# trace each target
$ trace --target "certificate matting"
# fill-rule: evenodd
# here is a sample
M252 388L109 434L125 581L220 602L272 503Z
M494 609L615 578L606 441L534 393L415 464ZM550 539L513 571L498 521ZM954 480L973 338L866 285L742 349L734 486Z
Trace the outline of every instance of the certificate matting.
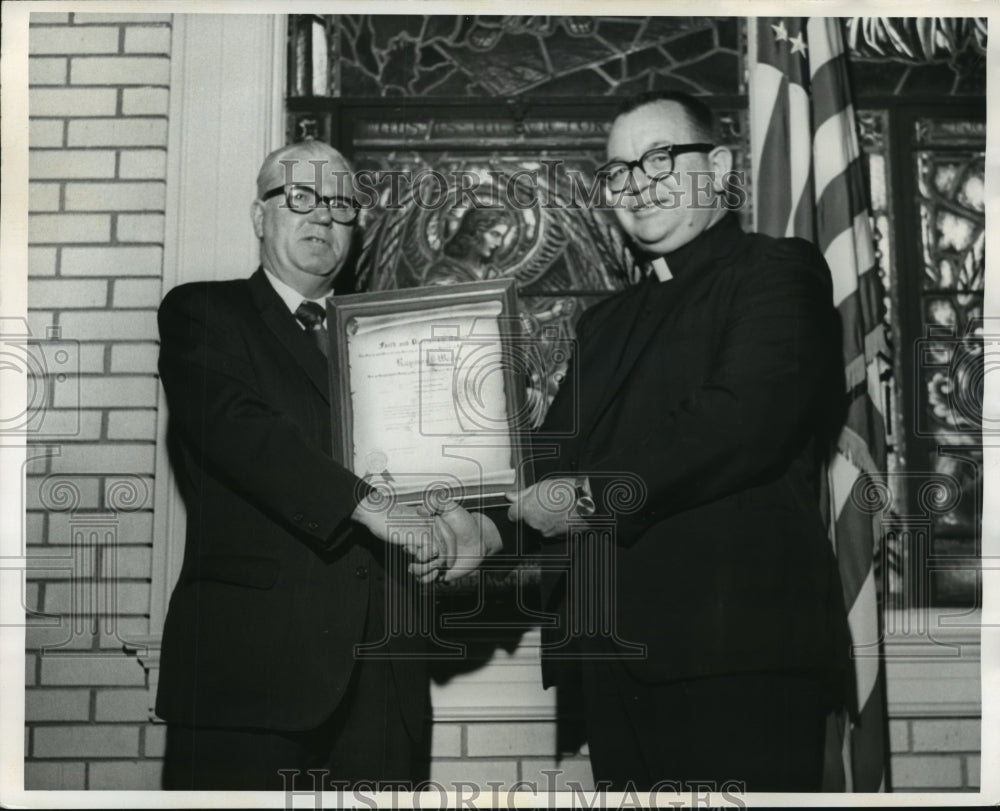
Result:
M518 370L513 345L517 332L516 288L511 280L492 281L333 297L328 303L330 378L334 457L374 486L390 489L398 500L409 502L427 500L435 490L443 489L454 497L484 505L504 503L503 493L526 486L531 473L525 467L526 418L523 369Z

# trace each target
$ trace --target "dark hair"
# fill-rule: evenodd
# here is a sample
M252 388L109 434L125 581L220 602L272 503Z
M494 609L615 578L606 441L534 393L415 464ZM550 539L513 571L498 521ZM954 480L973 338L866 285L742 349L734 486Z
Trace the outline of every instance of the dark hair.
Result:
M703 101L687 93L679 91L655 90L641 93L628 98L620 105L616 118L650 104L662 101L674 102L680 105L685 110L695 138L709 142L715 142L716 126L714 113Z
M444 245L443 254L456 258L466 258L474 249L477 241L481 235L498 224L503 223L513 227L513 216L505 208L493 207L486 208L472 208L465 212L458 227Z

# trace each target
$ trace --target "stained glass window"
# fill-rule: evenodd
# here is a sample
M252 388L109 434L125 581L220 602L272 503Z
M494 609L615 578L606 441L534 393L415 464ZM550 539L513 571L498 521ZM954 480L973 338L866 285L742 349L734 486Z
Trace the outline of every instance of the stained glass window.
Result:
M916 346L915 383L918 391L916 433L925 442L929 485L937 488L935 497L924 504L933 528L927 562L931 602L968 604L977 592L978 572L972 563L979 554L982 502L982 417L984 365L983 300L985 270L984 163L985 128L981 122L943 121L927 118L915 122L913 164L916 183L921 266L919 300L920 336Z
M971 17L855 17L845 20L846 37L851 56L849 68L853 86L868 95L920 96L980 96L985 93L986 77L987 19Z
M920 196L919 207L922 229L922 242L924 265L923 285L925 290L945 289L966 292L983 291L984 279L985 220L984 213L984 152L942 154L930 151L920 151L917 156L917 172Z
M739 17L695 17L416 15L293 15L291 38L290 96L463 97L509 97L529 93L542 96L629 95L647 89L676 89L698 94L738 95L742 78Z

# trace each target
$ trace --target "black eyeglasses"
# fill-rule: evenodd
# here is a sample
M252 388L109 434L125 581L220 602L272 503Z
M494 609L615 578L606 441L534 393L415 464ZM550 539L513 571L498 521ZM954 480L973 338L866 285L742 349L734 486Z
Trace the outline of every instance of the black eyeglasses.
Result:
M325 206L329 211L334 222L345 225L353 224L357 219L360 206L356 200L340 196L321 197L311 186L292 185L273 188L262 195L260 199L264 201L283 194L288 208L297 214L307 214L321 206Z
M715 145L707 143L692 143L690 144L671 145L650 149L635 161L612 160L598 168L597 175L612 191L619 191L625 188L633 170L639 167L650 181L661 178L673 173L674 159L677 155L694 152L710 152Z

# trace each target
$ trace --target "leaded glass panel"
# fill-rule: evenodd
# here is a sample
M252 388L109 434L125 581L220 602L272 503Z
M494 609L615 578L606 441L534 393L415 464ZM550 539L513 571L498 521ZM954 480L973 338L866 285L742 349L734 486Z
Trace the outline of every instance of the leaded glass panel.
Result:
M941 153L924 150L917 153L918 168L919 208L922 231L922 248L924 264L923 286L925 290L950 289L965 291L982 291L984 286L984 259L985 237L984 192L985 152Z
M984 128L980 121L923 118L915 121L913 163L919 231L920 282L919 335L915 345L915 432L925 443L928 481L936 483L941 498L922 504L932 527L930 548L924 566L929 574L930 600L937 604L973 605L977 597L979 544L982 510L982 419L984 362L983 297L985 273Z
M311 95L400 97L457 96L516 96L527 93L541 96L628 95L641 90L667 88L702 94L738 95L741 91L740 17L695 17L420 15L341 14L324 16L294 14L289 95L302 97Z

